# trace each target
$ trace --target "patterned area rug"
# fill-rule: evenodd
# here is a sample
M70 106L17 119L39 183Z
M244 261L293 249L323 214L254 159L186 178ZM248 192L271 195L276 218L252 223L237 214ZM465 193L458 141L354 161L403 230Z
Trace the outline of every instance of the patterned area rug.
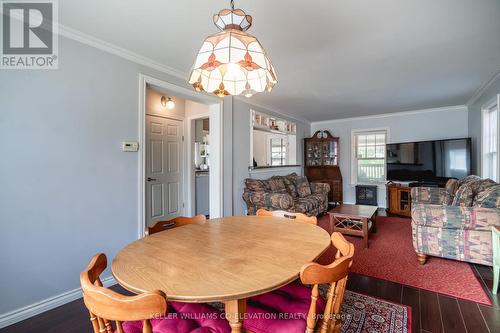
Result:
M390 333L407 333L411 332L411 308L407 306L393 303L354 292L346 291L344 300L341 311L345 318L342 327L342 332L349 333L359 332L360 333L364 332L369 333L379 332Z
M353 272L399 283L484 304L491 305L491 301L482 288L480 283L475 276L469 263L435 257L429 257L425 265L418 264L412 243L411 220L406 218L386 217L377 217L377 233L369 235L369 248L363 248L361 237L345 237L355 245L355 253L351 270ZM320 258L319 262L323 264L331 260L334 251L329 251ZM329 226L328 217L324 216L320 220L318 224L328 231Z
M350 291L346 291L343 304L341 310L341 314L344 322L342 328L342 332L347 333L411 333L411 307L404 305L390 302ZM223 303L215 302L209 304L221 311L225 311ZM327 286L320 286L320 294L324 297L326 296Z

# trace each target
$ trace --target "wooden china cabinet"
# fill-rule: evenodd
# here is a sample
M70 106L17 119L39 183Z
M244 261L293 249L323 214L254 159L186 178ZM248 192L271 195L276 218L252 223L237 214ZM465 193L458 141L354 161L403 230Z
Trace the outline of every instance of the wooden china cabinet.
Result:
M329 131L318 131L310 138L304 138L304 159L305 167L304 171L306 176L310 182L316 182L327 183L330 185L329 202L336 203L342 203L343 199L343 188L342 177L339 165L339 138L332 136Z

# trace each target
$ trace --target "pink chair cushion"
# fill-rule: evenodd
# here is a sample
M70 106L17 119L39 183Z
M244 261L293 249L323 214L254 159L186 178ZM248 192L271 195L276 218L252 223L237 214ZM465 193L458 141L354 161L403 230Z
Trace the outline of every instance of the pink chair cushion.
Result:
M299 282L293 282L277 290L261 295L250 298L247 305L247 315L243 323L244 328L256 333L303 333L306 329L306 322L311 300L311 289L303 285ZM323 313L325 306L325 302L322 297L318 297L317 306L317 313Z
M164 318L151 320L152 327L154 333L230 333L231 329L227 321L221 312L206 304L183 303L177 302L168 302L169 312ZM123 323L124 333L142 333L142 327L143 325L141 321L132 321Z

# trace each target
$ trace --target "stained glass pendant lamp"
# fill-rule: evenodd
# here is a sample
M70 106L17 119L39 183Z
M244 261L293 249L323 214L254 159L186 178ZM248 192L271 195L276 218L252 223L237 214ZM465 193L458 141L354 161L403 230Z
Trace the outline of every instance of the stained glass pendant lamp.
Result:
M234 9L234 1L231 0L231 9L223 9L213 17L214 23L222 31L206 38L198 54L188 82L199 92L205 91L220 97L242 95L249 97L259 92L270 91L277 82L276 74L270 60L260 42L253 36L246 32L251 26L253 18L240 9Z

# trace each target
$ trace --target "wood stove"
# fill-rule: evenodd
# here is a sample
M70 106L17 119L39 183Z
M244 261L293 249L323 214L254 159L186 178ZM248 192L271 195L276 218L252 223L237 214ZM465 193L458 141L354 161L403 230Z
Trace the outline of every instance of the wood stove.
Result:
M378 206L377 196L378 188L376 185L356 185L356 204L363 205L367 205Z

